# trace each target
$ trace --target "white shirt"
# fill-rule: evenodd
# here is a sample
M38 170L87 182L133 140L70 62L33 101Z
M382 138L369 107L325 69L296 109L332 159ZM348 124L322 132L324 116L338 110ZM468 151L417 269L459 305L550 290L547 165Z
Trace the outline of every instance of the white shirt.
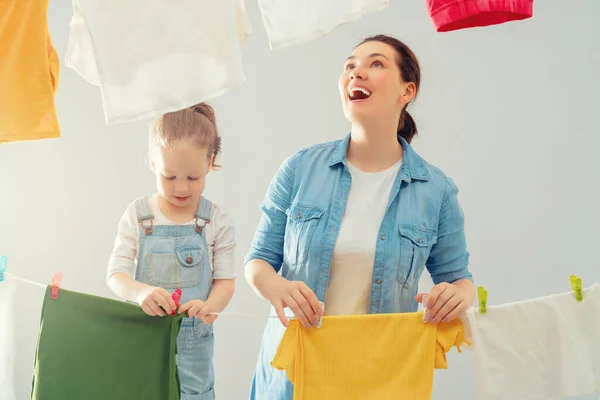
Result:
M381 10L388 6L390 0L259 0L260 7L266 32L268 36L271 49L278 49L302 43L330 33L339 26L359 19L366 14Z
M472 342L479 399L489 400L543 400L572 398L600 391L600 284L595 283L583 291L583 302L577 302L574 291L512 303L487 307L487 314L481 314L478 308L471 308L466 312L465 337Z
M217 205L213 204L210 224L206 225L204 229L208 246L208 253L210 266L213 273L213 279L235 279L234 255L235 245L235 231L230 215ZM114 249L109 261L107 280L116 272L123 272L135 277L136 263L139 247L140 227L134 201L128 206L119 223L117 237L115 241ZM154 226L163 225L179 225L166 218L161 212L158 206L158 195L155 193L149 197L149 204L151 212L154 216ZM196 219L192 219L184 225L194 225Z
M246 78L243 72L240 45L252 30L245 9L244 0L178 0L176 7L170 2L162 0L73 0L73 14L67 47L65 63L76 71L88 82L100 86L106 122L110 124L155 118L164 113L179 110L216 97L244 83Z
M375 253L378 234L386 209L393 184L401 165L401 161L385 171L373 173L360 171L348 162L348 166L352 179L346 207L333 254L325 303L325 314L330 315L367 314L370 296Z

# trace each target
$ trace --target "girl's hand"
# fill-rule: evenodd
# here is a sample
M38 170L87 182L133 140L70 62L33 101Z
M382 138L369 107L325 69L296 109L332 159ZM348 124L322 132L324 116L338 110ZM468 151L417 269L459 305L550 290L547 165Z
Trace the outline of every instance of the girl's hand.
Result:
M269 291L266 297L273 305L282 324L287 327L289 323L288 319L285 315L284 308L287 307L291 309L298 320L307 328L318 325L319 318L323 315L323 311L316 295L303 281L290 281L278 275L277 279L273 282Z
M177 308L170 294L164 288L149 286L142 290L138 296L138 302L145 313L151 316L164 316L173 312Z
M208 314L213 312L209 304L206 302L199 300L192 300L180 306L178 313L181 314L187 311L189 317L193 317L201 319L207 325L213 322L219 316L216 314Z
M434 324L440 321L445 322L451 321L467 310L470 304L468 295L465 290L461 290L458 286L449 283L443 282L432 288L429 294L424 293L420 293L414 298L418 303L422 302L423 297L426 296L425 304L424 304L426 311L424 315L424 322L430 322Z

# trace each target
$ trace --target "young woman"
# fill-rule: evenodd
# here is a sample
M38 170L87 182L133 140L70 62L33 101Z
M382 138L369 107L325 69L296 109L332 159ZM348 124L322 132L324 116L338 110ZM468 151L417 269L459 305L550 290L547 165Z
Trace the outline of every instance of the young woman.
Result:
M250 250L246 258L246 278L257 293L270 302L281 323L273 318L267 323L249 399L289 400L293 399L293 388L284 371L275 370L270 364L288 321L283 309L288 307L305 327L315 326L320 315L383 313L414 312L425 295L416 291L419 279L426 266L436 286L427 294L425 321L435 323L454 319L472 304L475 294L468 262L462 210L457 199L458 188L442 171L426 162L411 148L410 143L417 131L415 122L406 109L418 92L420 81L420 67L414 53L398 39L380 35L365 40L356 47L345 63L339 84L345 115L352 124L351 133L343 140L311 146L294 154L285 161L272 181L261 208L263 213ZM318 301L325 302L323 311Z

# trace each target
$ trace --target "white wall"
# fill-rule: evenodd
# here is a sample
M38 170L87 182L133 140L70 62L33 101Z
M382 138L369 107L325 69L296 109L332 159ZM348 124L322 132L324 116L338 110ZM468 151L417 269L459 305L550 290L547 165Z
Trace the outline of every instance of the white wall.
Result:
M421 133L414 145L423 156L453 177L461 190L460 198L467 216L467 234L474 278L488 289L490 305L569 290L569 274L579 274L586 285L600 279L597 250L600 237L600 190L598 186L600 131L598 120L600 55L598 48L600 5L596 0L537 0L533 19L498 26L440 34L435 32L422 1L392 1L388 9L341 28L325 37L273 53L269 48L256 1L246 1L255 32L242 47L247 83L214 101L224 141L221 171L210 176L206 195L232 212L238 226L238 289L227 312L267 314L267 304L255 296L243 279L242 261L259 217L258 206L274 172L286 156L307 144L341 138L349 129L341 110L336 82L346 56L363 36L380 32L397 36L411 46L422 62L423 88L413 109ZM65 288L111 297L104 280L107 262L121 214L130 200L155 190L153 177L145 165L146 123L106 126L99 91L63 65L57 105L63 132L62 139L0 145L0 253L9 256L9 270L23 277L49 283L53 271L63 269ZM217 395L222 399L246 399L264 322L262 318L223 316L216 323ZM475 399L474 367L469 351L459 355L452 351L449 371L437 371L433 399ZM69 1L50 1L49 22L54 44L64 61L71 11ZM424 276L424 289L432 283Z

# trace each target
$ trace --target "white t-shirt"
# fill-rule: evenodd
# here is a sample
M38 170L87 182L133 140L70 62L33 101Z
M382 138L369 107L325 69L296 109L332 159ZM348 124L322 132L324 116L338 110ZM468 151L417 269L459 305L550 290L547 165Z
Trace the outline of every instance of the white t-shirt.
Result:
M341 25L358 20L368 13L379 11L388 6L390 0L258 0L261 11L266 32L268 36L271 49L278 49L301 43L328 34Z
M244 83L246 79L242 67L240 45L252 30L245 9L244 0L179 0L176 6L169 2L161 0L73 0L73 14L67 47L65 63L76 71L88 82L100 86L106 122L110 124L157 118L164 113L179 110L216 97Z
M213 204L210 224L206 225L204 229L208 246L208 253L211 270L213 271L213 279L235 279L234 257L235 244L235 231L230 215L217 205ZM134 201L128 206L119 223L117 237L115 241L114 249L109 261L107 279L117 272L123 272L135 277L136 263L139 247L140 227ZM158 206L158 194L149 195L149 206L154 217L153 226L164 225L179 225L166 218L161 212ZM183 225L195 225L195 219L193 219Z
M352 181L344 215L342 219L338 238L334 249L330 271L329 281L325 303L325 314L332 315L367 314L372 284L372 278L377 238L387 205L393 184L401 165L401 161L385 171L373 173L360 171L348 162L348 167L352 177Z

